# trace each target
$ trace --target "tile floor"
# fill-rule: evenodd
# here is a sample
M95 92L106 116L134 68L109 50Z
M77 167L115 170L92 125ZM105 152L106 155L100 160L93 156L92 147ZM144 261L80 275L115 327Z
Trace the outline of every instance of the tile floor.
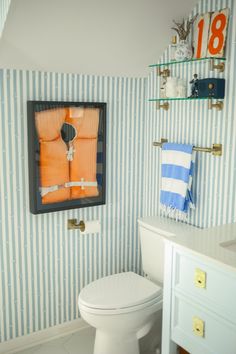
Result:
M88 329L86 328L75 333L62 337L56 339L46 343L45 344L30 348L30 349L18 352L15 354L93 354L93 348L95 336L95 330L91 328Z
M93 354L93 348L95 336L95 330L92 328L86 328L75 333L62 337L56 339L41 345L36 346L26 350L15 353L17 354ZM156 352L154 351L151 352L146 349L146 345L142 345L141 341L141 354L153 354Z

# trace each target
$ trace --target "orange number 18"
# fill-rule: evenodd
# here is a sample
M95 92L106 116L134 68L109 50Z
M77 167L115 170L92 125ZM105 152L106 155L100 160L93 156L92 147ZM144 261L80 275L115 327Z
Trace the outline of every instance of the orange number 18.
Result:
M206 57L206 56L210 57L219 56L223 55L224 45L225 44L226 32L227 22L228 24L229 9L223 9L212 14L210 13L206 13L197 17L194 27L194 56L197 58Z

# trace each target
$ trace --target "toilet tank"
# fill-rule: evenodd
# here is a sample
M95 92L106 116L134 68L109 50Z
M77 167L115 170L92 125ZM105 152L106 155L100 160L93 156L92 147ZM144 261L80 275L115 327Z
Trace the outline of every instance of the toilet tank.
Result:
M159 284L163 284L164 260L164 238L175 236L175 234L168 231L168 222L163 222L163 218L159 217L154 218L138 219L139 228L139 232L141 247L141 252L143 268L145 275L149 279L155 283ZM160 221L160 223L157 222Z

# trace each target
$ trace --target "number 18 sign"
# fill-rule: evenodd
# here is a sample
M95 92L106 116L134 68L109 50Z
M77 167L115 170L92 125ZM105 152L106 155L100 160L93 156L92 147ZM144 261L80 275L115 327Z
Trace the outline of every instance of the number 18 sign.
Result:
M197 17L194 23L193 32L193 38L194 56L195 58L214 57L223 57L224 55L225 44L227 35L227 30L229 14L229 9L228 8L212 13L206 13Z

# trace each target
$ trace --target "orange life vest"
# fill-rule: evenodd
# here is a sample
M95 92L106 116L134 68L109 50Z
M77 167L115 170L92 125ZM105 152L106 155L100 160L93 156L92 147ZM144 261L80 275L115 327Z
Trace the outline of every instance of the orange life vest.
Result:
M40 190L43 204L54 203L74 199L96 196L99 194L96 177L97 142L99 118L99 109L95 108L71 107L66 108L60 108L37 112L35 117L40 146L40 160L39 164L41 185ZM61 130L64 123L70 124L75 130L76 134L73 140L69 141L69 147L63 140L61 134Z

